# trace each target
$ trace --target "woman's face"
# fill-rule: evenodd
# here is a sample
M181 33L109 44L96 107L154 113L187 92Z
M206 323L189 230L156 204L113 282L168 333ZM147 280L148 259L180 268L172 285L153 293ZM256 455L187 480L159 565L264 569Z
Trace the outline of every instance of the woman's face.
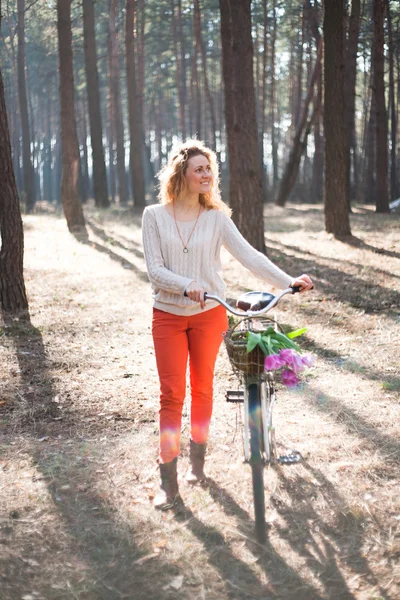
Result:
M204 194L211 191L213 180L213 176L208 158L203 155L198 155L193 157L188 160L187 167L185 174L186 183L188 192L192 194Z

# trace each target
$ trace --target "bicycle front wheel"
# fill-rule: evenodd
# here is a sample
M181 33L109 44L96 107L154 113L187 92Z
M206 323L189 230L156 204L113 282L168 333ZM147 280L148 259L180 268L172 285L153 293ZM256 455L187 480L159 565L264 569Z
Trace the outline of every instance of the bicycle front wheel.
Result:
M254 506L256 536L260 543L264 543L266 539L265 504L264 481L264 468L263 447L264 443L262 414L261 405L261 390L259 384L254 383L248 386L248 392L249 421L250 439L250 463L252 471L253 496Z

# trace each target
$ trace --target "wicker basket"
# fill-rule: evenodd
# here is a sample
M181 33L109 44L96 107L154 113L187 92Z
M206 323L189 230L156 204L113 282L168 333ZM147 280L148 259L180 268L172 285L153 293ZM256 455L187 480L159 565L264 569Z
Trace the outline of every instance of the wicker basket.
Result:
M243 323L242 319L232 328L227 331L224 338L227 351L232 367L234 371L243 373L249 375L258 375L264 372L264 366L265 356L261 348L257 345L251 352L247 353L247 331L240 328ZM263 318L253 319L250 330L256 333L262 333L272 326L277 330L282 332L281 326L273 319L264 316Z
M229 359L234 370L242 372L242 373L255 375L260 374L264 371L264 365L265 355L259 346L256 346L251 352L247 353L247 341L246 332L233 329L228 331L225 335L225 343Z

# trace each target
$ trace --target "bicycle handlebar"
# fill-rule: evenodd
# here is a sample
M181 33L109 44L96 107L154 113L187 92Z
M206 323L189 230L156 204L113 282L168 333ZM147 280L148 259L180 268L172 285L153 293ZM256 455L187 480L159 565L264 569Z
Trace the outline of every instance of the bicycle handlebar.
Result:
M260 316L266 313L276 306L284 295L297 293L301 290L299 286L294 286L286 289L281 292L270 301L268 305L261 310L255 311L250 310L246 311L238 310L229 305L226 301L222 299L217 296L206 293L204 295L204 299L214 300L223 306L231 313L236 316L241 317L249 316L248 317ZM186 291L183 295L187 296Z

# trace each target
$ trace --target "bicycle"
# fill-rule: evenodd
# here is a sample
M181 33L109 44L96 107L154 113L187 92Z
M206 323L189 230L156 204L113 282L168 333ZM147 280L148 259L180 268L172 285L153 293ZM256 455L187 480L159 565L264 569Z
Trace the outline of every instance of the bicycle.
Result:
M260 543L264 543L266 539L264 476L265 464L298 462L301 458L299 453L294 451L285 456L278 457L272 418L274 405L276 401L276 385L274 371L264 371L265 355L259 346L247 353L247 332L264 330L271 326L277 331L282 331L276 319L265 318L266 313L276 306L283 296L299 292L301 288L289 287L276 296L265 292L248 292L239 297L236 303L238 310L219 297L206 293L205 299L213 300L224 306L232 314L240 318L239 322L225 333L225 343L233 371L241 378L242 390L227 390L226 397L227 402L243 403L244 443L244 452L245 462L251 464L256 536Z

